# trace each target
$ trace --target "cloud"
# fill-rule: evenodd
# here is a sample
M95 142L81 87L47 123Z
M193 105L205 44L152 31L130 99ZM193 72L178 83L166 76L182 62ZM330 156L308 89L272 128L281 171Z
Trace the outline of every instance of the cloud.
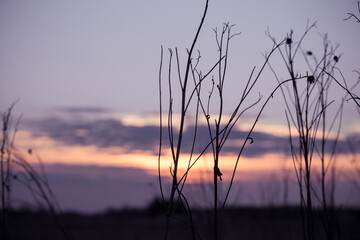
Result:
M120 147L130 152L135 151L149 151L156 155L159 143L159 126L154 126L124 125L121 121L112 119L106 119L84 120L84 118L80 118L76 120L66 120L56 117L33 121L27 125L31 127L34 137L42 136L44 135L67 145L72 145L87 146L92 145L99 148ZM289 152L289 138L286 136L276 136L269 133L258 131L254 131L251 136L253 143L248 142L243 154L248 157L255 157L270 153L284 153ZM234 128L230 134L226 144L222 148L222 153L234 154L238 154L247 135L247 131L239 130ZM210 137L207 126L199 125L197 130L196 139L196 144L194 147L194 152L199 153L208 145ZM195 130L194 126L188 126L185 131L183 137L183 143L182 147L184 151L189 153L192 148L192 142ZM350 152L349 145L349 141L354 142L360 136L354 136L344 140L339 140L337 145L341 152ZM168 142L168 131L167 127L163 127L163 141L164 147L169 147ZM334 139L328 139L326 152L331 153L334 143ZM174 132L175 146L178 132ZM293 143L297 144L298 140L294 138ZM211 152L211 146L207 151Z
M101 179L105 181L131 181L150 182L155 180L157 178L150 174L145 170L140 168L128 167L101 166L91 165L77 165L73 164L69 165L63 164L45 164L46 173L49 174L54 175L54 176L66 173L68 180L64 180L70 184L71 184L71 178L75 178L80 176L89 180L93 181L97 181ZM41 169L35 169L39 171Z
M136 168L118 167L104 167L83 165L44 164L44 166L48 182L60 205L63 211L74 211L88 213L98 213L110 208L138 208L147 206L154 197L159 197L159 188L157 176L151 175L144 170ZM282 200L279 196L271 195L275 187L282 191L281 187L282 179L280 174L275 176L270 172L254 177L254 173L251 173L253 178L246 179L239 182L235 181L228 201L228 205L260 206L268 205L272 199L274 204L282 204ZM206 182L199 183L191 183L184 189L184 193L193 206L211 206L212 202L208 201L212 193L211 184ZM34 195L30 193L26 187L15 179L12 183L12 207L33 206L37 206L38 202L34 200ZM349 198L349 196L353 196L353 187L346 181L338 180L335 195L337 200L337 204L348 206L359 206L359 202L357 196ZM288 183L289 198L287 199L289 204L298 204L298 187L296 181L290 180ZM163 181L165 193L168 194L169 184ZM227 187L229 183L224 181L220 183L223 187ZM22 179L22 175L17 171L18 177ZM203 196L199 198L199 192L203 192ZM240 174L250 174L243 171ZM37 167L36 171L41 171Z
M72 114L86 113L93 114L100 114L112 112L108 109L103 107L83 106L85 107L58 107L54 109L57 111L59 111L63 113Z
M89 121L80 120L74 121L69 121L54 117L31 122L27 126L32 126L34 130L33 134L35 137L45 135L55 140L60 141L68 145L78 145L83 146L92 145L103 148L118 146L124 147L130 150L154 150L154 147L157 145L158 141L159 132L158 128L153 126L137 127L123 125L120 121L109 119L100 119Z
M44 166L48 182L62 209L66 211L97 212L103 211L108 208L143 207L147 205L154 197L158 189L157 185L157 177L149 174L144 169L124 167L104 167L84 165L45 164ZM13 192L14 207L20 207L29 204L34 207L38 204L33 197L29 190L18 181L14 181ZM21 172L17 172L18 179L27 179ZM40 172L39 167L34 166L36 170Z

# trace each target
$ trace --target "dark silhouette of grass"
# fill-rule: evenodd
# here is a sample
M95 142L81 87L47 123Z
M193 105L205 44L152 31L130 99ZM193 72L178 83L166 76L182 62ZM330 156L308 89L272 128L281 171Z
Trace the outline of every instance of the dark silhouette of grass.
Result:
M10 106L10 107L2 116L1 153L1 206L1 230L2 240L11 239L13 238L8 236L8 229L13 227L11 222L9 219L12 217L10 213L12 210L12 201L11 194L13 186L12 182L16 181L26 187L34 198L37 203L37 208L42 210L51 216L54 227L61 232L62 239L71 239L71 237L62 221L58 216L61 211L60 206L51 188L47 179L44 167L40 158L33 149L28 149L27 153L30 155L34 154L37 155L41 171L38 172L27 160L25 156L15 149L15 138L20 120L18 120L14 128L12 128L11 115L16 102ZM20 171L14 172L13 168L16 168Z

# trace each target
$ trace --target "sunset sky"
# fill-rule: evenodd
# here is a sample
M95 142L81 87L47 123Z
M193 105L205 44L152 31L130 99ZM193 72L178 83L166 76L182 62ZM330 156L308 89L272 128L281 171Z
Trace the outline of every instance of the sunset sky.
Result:
M29 161L36 164L38 155L45 165L49 180L63 209L91 212L112 208L143 206L160 193L157 178L157 154L159 142L159 102L158 83L161 45L165 49L163 76L165 80L169 55L167 49L178 47L181 62L186 61L186 50L190 45L201 18L205 1L201 0L106 1L84 0L47 1L3 0L0 5L0 113L4 112L12 103L18 100L13 111L13 123L22 114L15 145ZM209 2L209 10L196 47L201 53L200 67L206 72L217 60L217 50L213 28L221 29L224 22L235 24L232 31L242 33L231 40L225 95L224 113L228 118L238 101L242 90L254 66L258 70L264 62L264 54L271 50L272 42L265 33L267 29L280 42L290 31L294 30L294 39L300 39L308 23L317 23L304 40L303 51L311 51L321 57L325 33L334 47L339 44L336 54L341 57L338 64L349 87L356 82L358 75L354 70L360 70L360 24L353 19L344 20L349 12L357 13L357 1L324 0L314 1L276 0L272 1L258 0L254 1L214 0ZM296 180L288 147L288 133L282 97L278 92L266 108L253 134L254 144L247 147L239 164L236 178L237 184L231 199L232 204L267 204L272 201L282 201L280 187L285 177ZM360 120L354 104L350 101L344 104L343 123L338 145L341 152L338 156L337 168L339 173L339 202L351 205L359 201L360 193L352 185L354 165L359 168L359 153L354 156L349 147L349 138L359 142L360 130ZM248 112L234 130L229 144L225 148L221 168L224 175L223 190L229 181L240 144L259 110L259 105ZM196 166L189 180L193 185L186 190L190 193L202 184L206 185L212 168L211 154L207 154ZM265 99L276 86L276 80L270 69L266 68L250 97L249 104L260 95ZM277 70L281 80L288 79L281 57L277 54L269 61ZM171 167L169 150L165 146L163 153L162 172L167 176ZM336 99L334 109L329 110L330 116L345 93L336 88L330 90L330 99ZM206 127L202 124L199 128L199 141L201 146L207 145L208 137ZM174 84L174 113L178 115L179 90L178 85ZM18 199L30 196L19 186ZM289 195L289 202L297 203L296 190ZM166 113L168 105L168 96L164 89L164 108ZM190 146L185 144L183 160L189 153ZM189 137L194 125L189 124L186 129ZM181 172L188 166L185 161L180 164ZM307 69L301 61L298 69ZM360 93L358 85L352 92ZM33 154L28 154L27 149L33 149ZM193 199L194 204L199 203L200 199Z

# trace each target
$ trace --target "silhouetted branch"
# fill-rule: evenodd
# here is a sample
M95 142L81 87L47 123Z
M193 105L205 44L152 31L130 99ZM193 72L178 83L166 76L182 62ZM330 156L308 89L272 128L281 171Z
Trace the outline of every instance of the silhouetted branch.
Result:
M161 163L162 143L162 129L163 125L162 120L162 83L161 74L162 70L163 54L163 48L161 45L161 54L159 70L159 116L160 114L159 121L160 121L159 124L160 125L159 132L160 130L159 137L159 141L158 160L158 174L159 184L161 196L163 202L163 204L165 200L163 190L161 176Z
M343 20L348 20L352 18L356 18L355 19L359 24L360 22L360 18L354 14L352 13L347 13L349 16ZM357 4L358 12L360 15L360 2L358 0Z

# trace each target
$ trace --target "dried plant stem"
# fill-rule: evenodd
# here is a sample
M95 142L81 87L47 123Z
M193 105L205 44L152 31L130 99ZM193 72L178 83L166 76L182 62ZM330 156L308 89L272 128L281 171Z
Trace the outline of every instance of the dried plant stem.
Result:
M205 19L207 13L208 7L208 0L207 0L205 6L202 18L196 33L189 51L187 60L185 73L183 82L179 73L179 79L181 87L181 100L180 121L178 137L176 151L173 144L172 121L172 101L170 98L169 117L169 121L170 125L169 136L172 150L173 154L173 161L174 167L171 173L172 175L172 183L168 207L167 212L167 221L166 225L165 239L167 239L170 226L171 219L174 206L174 200L175 194L178 188L178 181L177 177L178 171L178 167L181 150L183 139L186 112L187 100L187 96L186 95L189 76L190 74L192 58L192 54L197 41ZM169 77L169 86L171 92L170 77ZM179 67L177 72L180 72ZM179 61L177 57L177 63ZM170 72L171 67L169 67Z
M14 132L13 137L11 142L9 135L9 131L11 123L11 113L17 101L15 101L5 113L1 116L2 120L2 132L0 148L0 154L1 188L1 233L2 239L7 239L8 212L10 207L10 183L11 175L10 168L11 152L14 140L15 134Z

